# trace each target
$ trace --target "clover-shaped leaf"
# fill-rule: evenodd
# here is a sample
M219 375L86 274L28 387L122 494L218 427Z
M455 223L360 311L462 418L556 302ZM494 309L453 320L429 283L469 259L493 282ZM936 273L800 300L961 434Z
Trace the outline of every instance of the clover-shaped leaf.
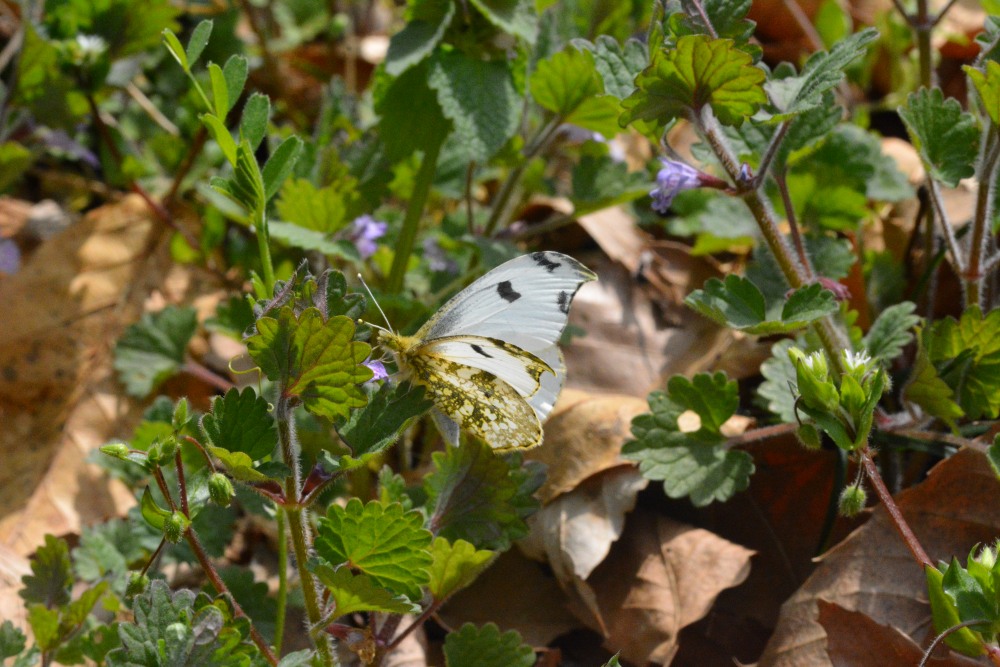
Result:
M372 371L361 363L368 358L371 349L368 344L354 341L355 323L347 316L334 316L325 321L317 308L307 308L297 317L288 305L278 311L277 318L263 317L257 321L257 334L246 340L250 355L270 380L280 382L285 396L299 398L311 413L328 418L347 417L350 409L365 405L366 396L358 385L372 378Z
M818 283L811 284L794 291L785 300L768 305L761 291L748 279L730 274L724 281L713 278L706 282L703 290L695 290L686 298L685 303L703 315L725 326L756 335L768 335L793 332L824 316L835 312L838 307L833 294Z
M636 438L623 446L622 453L625 458L637 461L642 474L649 479L663 481L666 494L672 498L689 497L694 506L705 506L716 500L723 501L747 487L755 466L748 453L724 448L725 438L719 430L722 423L732 415L738 405L737 385L722 373L711 375L702 372L690 380L680 376L671 377L667 386L669 393L654 392L649 395L650 413L637 416L632 420L632 434ZM687 410L693 410L701 419L701 428L692 432L681 432L677 419Z
M415 600L420 598L420 587L428 581L427 567L433 560L428 550L432 540L432 534L423 528L423 515L416 511L405 512L399 503L384 505L376 500L364 505L358 498L352 498L345 507L331 505L325 517L320 519L316 548L318 554L334 566L345 564L367 575L378 584Z
M751 56L740 50L729 39L713 39L705 35L689 35L680 38L673 49L661 49L653 53L652 63L636 78L637 90L622 102L624 109L619 122L624 127L633 122L641 120L653 120L661 124L686 115L688 111L699 111L708 104L722 124L738 126L749 117L767 100L761 85L766 78L763 70L753 66Z
M440 602L459 590L469 585L492 561L495 552L487 550L477 550L473 544L463 540L457 540L453 543L442 537L437 537L434 541L431 551L434 560L430 568L430 580L428 587L435 601Z
M898 109L899 115L905 124L911 139L929 173L933 178L950 187L956 186L961 179L971 176L975 172L974 163L977 156L980 133L974 118L970 113L963 111L958 101L953 98L945 99L940 89L922 88L907 98L906 105Z
M259 460L272 453L277 443L277 433L274 420L268 409L268 402L251 388L246 388L242 392L234 388L229 390L224 397L217 397L213 400L211 413L204 415L201 421L203 431L214 446L233 452L242 452L248 455L251 460Z
M371 577L364 574L353 574L350 567L344 566L335 569L326 563L316 562L310 564L310 568L326 588L335 604L335 613L340 616L361 612L378 612L398 614L416 613L420 610L419 606L375 583Z

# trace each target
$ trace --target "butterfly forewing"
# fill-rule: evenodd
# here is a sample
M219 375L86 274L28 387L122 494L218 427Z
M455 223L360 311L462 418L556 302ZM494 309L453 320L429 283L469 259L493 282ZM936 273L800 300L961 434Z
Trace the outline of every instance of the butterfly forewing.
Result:
M524 399L532 396L539 390L542 374L554 374L554 370L547 364L536 356L514 345L498 339L478 336L461 335L433 339L419 346L414 352L422 356L431 356L487 371L512 386Z

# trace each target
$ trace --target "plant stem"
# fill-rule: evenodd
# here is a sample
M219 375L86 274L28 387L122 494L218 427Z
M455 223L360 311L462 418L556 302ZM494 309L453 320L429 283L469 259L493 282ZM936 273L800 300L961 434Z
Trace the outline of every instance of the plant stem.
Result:
M888 514L892 523L917 562L925 567L933 567L933 563L912 531L885 485L871 455L871 451L867 445L857 453L858 454L867 476L871 482Z
M276 599L277 607L275 625L275 634L274 638L275 652L280 656L283 640L287 606L288 580L287 572L288 564L288 542L285 536L286 525L287 521L285 513L279 510L276 515L278 538L278 589Z
M933 83L931 36L931 31L934 24L929 15L928 0L917 0L917 13L915 17L904 15L916 35L919 60L921 85L926 88L930 88Z
M1000 143L996 127L991 125L988 133L979 167L978 188L971 240L969 249L968 268L964 277L967 285L966 306L984 306L982 285L985 273L983 270L987 239L993 212L994 174L1000 152Z
M251 639L257 646L270 665L277 665L278 661L273 651L254 626L252 620L244 611L229 590L215 569L193 529L189 528L185 534L188 543L209 579L217 591L226 597L233 608L234 614L238 617L247 619L249 623Z
M394 255L387 286L389 293L396 294L402 291L407 266L412 253L420 222L433 182L440 150L443 144L443 136L426 149L421 165L417 173L413 190L404 219L401 233L394 250Z
M262 278L269 296L273 290L275 279L273 264L269 246L269 234L267 228L267 217L262 205L260 210L253 211L251 221L255 231L258 243L260 259L262 267L263 274Z

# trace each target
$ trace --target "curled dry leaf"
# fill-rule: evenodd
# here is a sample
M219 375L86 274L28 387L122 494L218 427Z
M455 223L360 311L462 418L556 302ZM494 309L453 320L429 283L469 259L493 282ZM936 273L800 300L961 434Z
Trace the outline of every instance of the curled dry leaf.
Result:
M921 643L932 634L923 569L913 558L891 524L885 511L880 506L869 521L824 556L820 565L804 584L783 606L777 627L759 663L761 667L800 665L835 665L827 651L827 635L818 619L818 601L822 599L868 616L877 624L892 626ZM953 556L964 558L975 545L991 542L1000 534L1000 506L996 501L1000 485L983 454L969 447L938 464L925 481L902 492L896 499L900 509L932 560L949 560Z
M6 452L0 479L0 542L25 555L34 550L47 532L62 534L80 529L80 525L116 515L134 501L124 487L108 483L85 458L89 452L125 430L124 421L136 408L121 398L111 370L111 346L122 329L123 316L138 313L146 284L155 284L161 274L157 269L158 254L149 252L165 235L142 200L134 196L93 211L78 223L39 247L19 273L0 283L0 312L4 312L4 327L0 328L0 424L0 451Z
M921 661L924 651L917 643L894 627L880 624L861 612L846 610L838 605L821 599L818 603L819 614L818 621L826 631L829 656L833 664L845 667L875 665L882 667L912 667ZM983 663L939 648L930 663L935 667L973 667Z
M748 576L753 551L727 541L708 531L678 523L650 512L636 511L630 515L623 535L587 581L593 591L607 631L605 646L611 651L621 651L621 658L637 664L669 664L678 648L678 634L682 628L695 622L706 614L721 591L739 584ZM573 606L582 618L588 619L589 611Z

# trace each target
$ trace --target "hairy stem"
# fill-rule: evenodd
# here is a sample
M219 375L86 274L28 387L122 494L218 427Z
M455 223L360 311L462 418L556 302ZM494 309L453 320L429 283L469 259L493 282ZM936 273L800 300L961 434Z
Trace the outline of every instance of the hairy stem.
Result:
M969 249L968 268L965 277L967 287L966 306L979 305L981 308L984 304L982 285L985 274L984 268L984 259L987 249L988 232L991 223L993 211L994 175L1000 151L1000 143L995 126L991 126L986 139L982 160L979 165L978 188L971 240Z
M917 562L925 567L933 567L933 564L917 538L908 524L888 490L872 457L871 451L866 445L858 454L866 474L876 491L882 504L885 508L893 525Z

